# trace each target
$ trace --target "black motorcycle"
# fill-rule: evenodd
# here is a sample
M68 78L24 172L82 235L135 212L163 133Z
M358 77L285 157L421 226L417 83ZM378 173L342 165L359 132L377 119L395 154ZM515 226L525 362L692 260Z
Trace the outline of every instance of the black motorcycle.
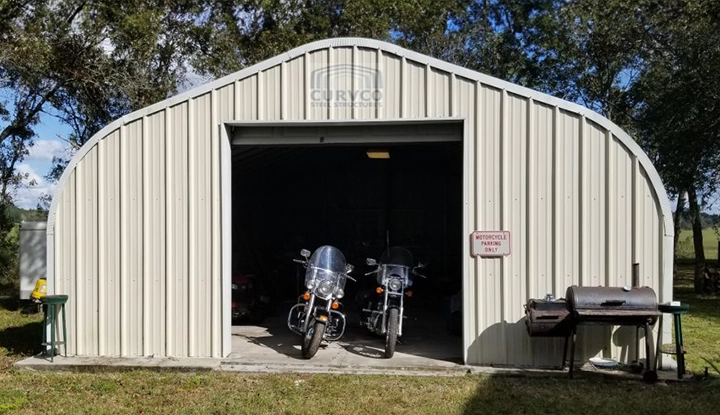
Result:
M400 247L392 247L385 251L381 257L379 263L375 259L367 258L367 265L378 267L365 275L377 274L376 278L378 286L374 292L361 293L358 297L358 304L362 304L361 315L361 324L376 334L385 336L385 358L393 357L398 338L402 335L402 322L404 311L404 296L412 296L411 288L414 276L426 277L417 272L417 268L422 268L423 264L414 265L412 254L407 249Z
M345 279L352 278L347 275L353 269L352 265L346 263L345 257L339 249L327 245L319 247L310 257L310 251L304 249L300 252L304 260L292 260L302 264L306 268L305 279L306 292L300 296L296 305L291 308L288 318L288 326L290 330L302 336L302 356L306 359L312 358L316 353L322 340L331 341L336 341L344 334L346 323L342 305L338 300L344 296Z

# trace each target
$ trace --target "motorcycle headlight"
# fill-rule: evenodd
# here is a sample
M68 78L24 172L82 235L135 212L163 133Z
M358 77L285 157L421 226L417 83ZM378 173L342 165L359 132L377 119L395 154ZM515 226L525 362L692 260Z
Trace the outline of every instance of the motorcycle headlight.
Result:
M394 278L388 282L388 288L393 291L399 291L402 287L402 283L400 279Z
M342 289L338 289L336 295L337 298L339 299L343 298L344 295L344 291Z
M321 282L320 283L316 289L318 294L322 297L326 298L328 297L333 293L334 289L334 283L331 281L325 280Z

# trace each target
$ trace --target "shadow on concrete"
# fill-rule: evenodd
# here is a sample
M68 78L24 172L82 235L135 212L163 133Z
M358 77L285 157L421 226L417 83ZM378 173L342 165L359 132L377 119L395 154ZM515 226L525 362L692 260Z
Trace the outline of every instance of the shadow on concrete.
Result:
M445 322L440 314L423 311L410 311L408 318L403 323L404 334L396 348L396 356L409 356L428 360L458 364L462 364L462 338L447 333ZM287 314L283 312L276 316L266 319L262 326L233 326L233 356L238 358L251 357L259 362L265 357L269 360L277 359L281 356L293 360L302 360L300 351L301 337L291 332L286 325ZM323 342L316 358L326 350L335 354L331 362L339 364L346 360L344 356L356 356L352 360L357 363L375 365L381 362L388 363L391 359L384 359L384 336L377 336L359 324L359 317L352 312L353 308L347 307L346 312L347 325L344 335L339 341L328 343Z

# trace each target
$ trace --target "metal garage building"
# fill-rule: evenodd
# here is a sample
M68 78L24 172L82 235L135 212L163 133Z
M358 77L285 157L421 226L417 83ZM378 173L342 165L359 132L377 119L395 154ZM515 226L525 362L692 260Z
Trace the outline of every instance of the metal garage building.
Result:
M561 344L551 339L529 339L523 324L525 301L551 293L561 298L570 284L629 286L633 263L640 263L641 284L655 288L661 302L672 299L673 228L668 198L655 169L638 145L614 123L583 107L379 41L363 39L332 39L312 43L123 117L100 131L74 156L55 190L48 225L48 292L68 294L69 354L93 356L227 356L230 352L230 284L232 261L232 166L236 147L269 145L322 146L427 142L456 143L461 149L462 179L458 214L461 233L456 240L463 292L463 356L466 363L535 366L558 360ZM582 352L588 357L599 353L626 360L633 358L634 331L608 333L598 330ZM472 256L471 234L475 231L509 231L511 253L503 257Z

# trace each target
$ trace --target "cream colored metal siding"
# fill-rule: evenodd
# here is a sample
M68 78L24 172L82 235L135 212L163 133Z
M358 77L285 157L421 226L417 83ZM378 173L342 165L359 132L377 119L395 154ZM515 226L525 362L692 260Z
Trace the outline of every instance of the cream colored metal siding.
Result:
M119 356L121 334L120 325L121 311L119 298L120 288L120 204L120 183L117 179L120 175L120 130L116 130L98 144L99 157L98 161L99 175L98 198L99 209L98 216L98 251L99 269L97 274L98 284L98 291L99 345L98 354L104 356Z
M189 269L189 205L188 127L189 121L188 112L189 104L184 102L168 109L170 120L168 127L166 144L167 198L167 255L166 259L168 280L167 295L167 354L171 356L189 356L189 300L190 296Z
M59 236L55 244L57 260L55 264L57 277L54 281L54 294L69 294L69 298L66 307L66 317L68 319L67 332L67 338L68 354L77 354L78 346L77 323L78 319L77 306L79 300L75 297L77 282L77 248L76 244L77 238L76 183L77 169L69 174L65 191L57 203L58 209L57 233Z
M378 118L391 119L397 119L401 118L403 109L402 104L403 99L402 97L404 77L403 76L403 66L404 58L382 51L378 51L380 54L380 60L379 69L384 79L383 88L383 104L378 110Z
M82 257L77 263L77 279L75 293L78 320L88 323L76 326L77 334L77 353L83 355L98 355L98 289L97 285L98 263L98 236L97 175L97 148L93 148L85 157L85 162L76 169L77 175L76 190L78 222L83 225L78 227L77 241L78 256Z
M143 355L166 355L166 295L159 295L155 293L166 293L166 264L164 259L166 255L166 220L165 153L166 127L165 111L163 110L144 118L142 153L143 173L143 220L147 222L143 227L143 285L142 289L143 329Z
M190 203L189 216L190 233L189 231L190 296L189 323L190 321L190 356L211 356L211 338L210 334L212 305L211 301L212 257L212 229L210 225L211 205L211 134L212 130L210 93L208 93L190 101L190 110L189 119L192 125L189 138L189 197Z
M633 263L640 263L642 283L655 288L663 301L671 300L672 230L669 205L657 175L637 145L609 121L581 107L380 42L358 39L335 39L303 47L118 120L83 147L61 179L53 203L48 230L51 246L51 290L72 296L68 308L70 353L97 355L221 356L228 353L229 331L222 287L229 275L228 246L223 245L229 206L220 184L227 181L229 145L223 121L274 123L342 121L458 118L464 120L464 205L462 242L464 249L464 354L468 363L546 366L558 364L563 343L555 339L530 339L524 330L523 305L527 299L551 294L561 298L569 285L628 285ZM625 360L635 358L631 332L604 328L582 328L579 349L582 359L598 353ZM513 254L503 258L474 258L469 254L469 236L473 230L510 230ZM329 74L330 67L380 71L375 75L382 98L378 105L347 105L348 95L360 81L341 70Z
M143 204L142 137L144 120L142 118L129 124L121 130L121 146L120 150L121 168L120 182L121 186L121 244L120 257L121 281L120 286L122 335L121 336L121 356L141 356L143 352L143 334L144 330L143 321L143 258L144 254L143 237ZM81 326L89 322L80 319L76 325Z

